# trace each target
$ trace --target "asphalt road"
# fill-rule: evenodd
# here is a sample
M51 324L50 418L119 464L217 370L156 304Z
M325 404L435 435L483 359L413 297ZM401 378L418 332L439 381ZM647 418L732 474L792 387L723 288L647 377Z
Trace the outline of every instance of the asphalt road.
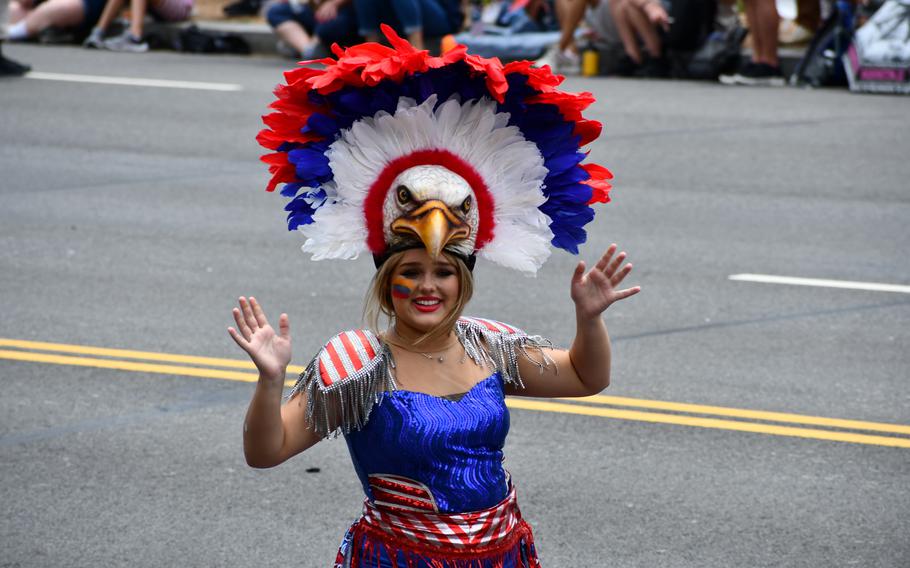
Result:
M590 114L605 122L605 135L592 147L592 158L616 172L614 202L601 208L581 255L590 261L614 240L628 250L641 295L610 308L606 318L615 342L613 386L604 394L631 398L645 414L621 415L621 399L575 405L582 413L514 408L506 458L546 567L910 566L910 448L881 445L889 440L910 441L910 295L896 292L742 282L728 276L744 273L910 285L909 100L832 91L732 88L702 83L569 79L568 88L593 91L599 99ZM237 295L256 294L270 313L289 312L297 364L303 364L330 334L357 325L371 261L311 263L299 250L302 238L284 230L283 198L263 192L267 176L254 137L286 61L267 58L197 57L166 53L135 56L62 48L14 46L6 51L42 72L233 84L240 90L218 91L23 79L0 83L0 338L162 353L243 359L225 331ZM252 471L242 460L239 430L253 384L146 367L103 369L103 361L130 359L126 354L60 354L63 348L0 341L0 566L329 566L343 531L358 513L362 496L343 442L327 442L271 471ZM481 263L476 272L478 290L469 312L507 321L567 345L574 330L567 280L576 259L559 251L533 280ZM700 407L653 409L654 400L872 422L880 426L782 422L734 411L716 423L717 411Z

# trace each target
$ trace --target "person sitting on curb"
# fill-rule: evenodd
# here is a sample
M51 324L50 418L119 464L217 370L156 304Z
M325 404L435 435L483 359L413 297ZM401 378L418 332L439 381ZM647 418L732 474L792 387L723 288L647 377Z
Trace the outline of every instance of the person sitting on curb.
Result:
M2 52L2 46L6 36L6 28L7 16L9 4L9 0L0 0L0 76L21 76L31 70L30 66L15 61L4 56Z
M9 5L9 24L7 38L11 41L22 41L30 39L50 28L74 29L81 34L85 34L98 19L103 9L105 0L48 0L36 5L35 0L12 0Z
M193 5L193 0L130 0L130 23L129 28L119 35L108 39L104 37L108 28L121 11L124 5L124 0L107 0L99 20L83 43L85 48L105 49L124 52L146 52L150 47L144 39L144 22L147 10L151 12L157 19L167 22L180 22L188 19L192 11Z
M600 66L610 74L632 75L637 71L645 75L666 75L664 71L652 69L654 63L662 61L662 48L659 30L668 31L670 23L669 15L659 0L556 0L556 11L560 24L561 36L559 41L536 63L540 66L548 64L557 72L565 74L576 74L580 72L580 56L575 37L579 25L584 19L592 30L593 42L603 59ZM641 52L643 43L645 54Z
M307 60L317 58L319 46L329 47L335 42L345 47L360 42L357 32L357 21L353 6L349 0L326 0L302 3L298 0L279 0L267 10L266 19L280 39L292 49L296 58Z

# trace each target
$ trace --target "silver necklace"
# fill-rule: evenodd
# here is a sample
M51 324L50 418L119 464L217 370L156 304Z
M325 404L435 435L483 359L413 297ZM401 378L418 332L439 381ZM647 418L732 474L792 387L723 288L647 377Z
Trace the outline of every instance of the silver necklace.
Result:
M439 364L443 364L446 360L446 353L456 344L460 342L456 336L456 340L444 347L443 350L436 353L417 351L395 341L390 341L386 337L386 341L406 351L418 354L429 360L436 360ZM398 337L397 331L393 329L393 333ZM463 357L461 361L463 363L466 359Z

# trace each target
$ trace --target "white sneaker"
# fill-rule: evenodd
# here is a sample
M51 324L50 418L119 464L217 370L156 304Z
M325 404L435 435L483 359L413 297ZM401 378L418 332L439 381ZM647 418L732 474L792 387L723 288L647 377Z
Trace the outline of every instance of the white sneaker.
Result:
M149 47L148 43L142 40L138 40L131 35L127 30L125 32L117 36L104 40L103 43L104 48L113 51L122 52L143 53L148 51Z
M814 35L813 31L803 27L793 20L782 20L780 22L778 34L779 43L782 45L799 45L808 44L812 39Z
M95 29L86 37L82 44L83 47L93 49L104 49L104 42L103 35L100 31Z
M553 72L568 75L576 75L581 73L581 56L570 49L560 50L557 45L552 45L545 53L542 57L535 61L536 67L542 67L548 64Z
M556 53L556 68L559 73L567 75L579 75L581 72L581 58L579 54L567 49Z
M542 67L546 65L551 67L551 69L555 68L556 62L556 53L558 53L558 46L555 44L548 48L543 55L534 62L535 66Z

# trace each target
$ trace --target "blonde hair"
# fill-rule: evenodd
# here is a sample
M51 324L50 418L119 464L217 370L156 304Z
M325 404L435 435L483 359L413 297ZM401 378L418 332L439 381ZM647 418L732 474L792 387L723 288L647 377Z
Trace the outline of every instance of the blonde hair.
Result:
M390 256L377 270L372 279L365 298L363 313L364 324L375 333L380 334L380 319L385 315L389 326L393 325L396 319L391 294L391 284L392 276L400 263L406 251L401 251ZM446 334L453 328L456 322L461 316L473 293L474 286L472 273L461 258L455 255L443 252L444 257L452 263L459 280L459 292L452 310L442 322L416 340L415 346L429 339Z

